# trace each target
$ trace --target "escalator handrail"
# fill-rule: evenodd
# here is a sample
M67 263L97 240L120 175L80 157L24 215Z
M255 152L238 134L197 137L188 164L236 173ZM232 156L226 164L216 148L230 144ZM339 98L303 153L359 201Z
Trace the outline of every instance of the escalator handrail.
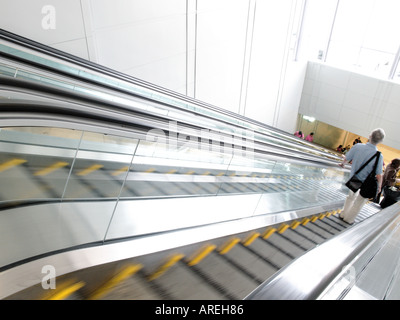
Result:
M200 122L209 121L210 127L203 127L206 129L215 130L211 128L217 124L225 126L225 129L218 128L217 131L221 133L225 132L229 135L233 132L238 133L235 131L253 133L255 137L254 141L259 141L264 144L264 139L259 137L265 137L266 139L276 141L279 146L281 143L283 148L294 148L309 153L319 154L323 158L335 159L336 161L341 160L336 153L325 151L327 149L319 148L318 145L310 146L297 138L300 141L294 141L291 139L284 139L280 138L260 132L254 131L238 124L232 123L223 119L218 119L214 118L210 115L202 114L201 113L197 115L193 110L182 110L184 109L178 111L183 114L183 118L179 115L174 113L174 118L170 119L180 122L185 122L189 125L199 126L196 121L188 122L189 119L196 119L202 121ZM98 85L88 84L87 83L81 87L81 84L77 84L72 81L70 84L71 88L68 92L74 92L76 95L75 89L80 88L78 95L86 100L88 96L90 100L95 100L91 94L85 94L84 98L81 91L87 89L102 92ZM33 82L37 85L45 86L49 92L57 90L61 92L59 87L48 86L48 84L43 84L40 80L36 81L35 76L29 80L33 86ZM17 81L21 81L21 79L13 77L5 76L0 75L2 84L7 86L7 82ZM158 102L157 100L156 105L167 107L165 115L169 114L168 109L172 110L176 107L165 102ZM131 93L130 95L139 99L152 102L154 103L153 99ZM124 107L123 102L119 102L117 107L124 109L132 107L129 104ZM25 73L30 73L29 71L22 69L18 66L13 66L17 72L21 71ZM109 100L104 97L97 102L109 104ZM60 82L65 83L65 78ZM150 112L144 109L145 113L149 113ZM190 117L190 115L195 115L195 117ZM110 95L107 91L105 94ZM59 81L57 79L52 80ZM122 99L127 99L123 97Z
M66 109L63 107L41 106L34 103L33 104L9 103L7 101L2 104L2 112L6 111L15 113L18 112L31 112L28 110L32 110L37 113L41 112L43 114L54 114L58 117L65 115L69 117L74 116L80 118L84 118L89 121L92 120L96 123L103 121L111 122L110 121L116 122L123 125L126 129L133 125L138 126L139 124L131 123L127 117L118 117L116 113L114 121L109 117L105 117L97 112L97 108L92 111L95 113L89 113L82 108L78 110ZM4 87L14 88L44 93L49 93L53 95L61 97L67 101L71 99L82 99L83 103L88 102L95 101L95 99L87 99L89 98L79 96L76 92L70 92L62 89L49 87L49 86L39 83L34 83L24 80L5 77L0 76L0 84ZM288 154L289 149L286 147L274 145L269 145L266 141L261 145L265 147L258 150L254 144L254 152L266 152L271 155L299 161L307 161L318 165L329 166L337 166L337 162L333 161L332 159L319 157L313 154L308 153L306 154L301 153L298 157L293 157ZM267 147L268 150L262 150ZM346 168L344 171L348 171Z
M257 121L232 112L178 93L167 89L144 81L122 73L92 62L50 47L37 42L12 33L2 29L0 29L0 39L2 39L27 48L76 65L83 68L130 83L134 85L138 85L143 87L188 103L216 112L245 123L256 126L256 129L261 129L261 132L265 134L265 130L275 133L292 142L299 143L312 148L320 150L326 150L325 148L303 141L296 141L295 137L284 131L267 125Z
M292 136L290 139L284 139L260 132L250 131L261 137L264 136L268 139L276 140L279 144L282 142L290 148L292 146L296 146L296 149L302 149L309 153L308 149L314 153L319 154L323 157L327 157L332 159L341 160L336 153L329 152L325 149L316 145L307 145L305 141L300 140L295 138L300 141L294 141ZM214 119L211 115L201 114L201 112L198 119L209 121L222 124L227 126L227 130L230 131L234 128L241 130L249 130L245 127L222 119ZM192 118L189 116L196 113L192 110L186 110L179 110L189 115L184 116L187 122L188 117ZM158 105L163 105L172 110L177 107L164 102L157 102ZM98 90L101 92L102 87L97 84L93 87L92 83L88 90ZM74 88L79 88L81 84L76 85L73 81L69 84ZM142 97L138 95L139 99L152 100L147 97ZM21 70L19 66L14 66L16 72ZM84 90L88 85L84 85L80 91ZM182 119L178 116L177 120L182 122ZM6 77L12 81L13 77ZM30 71L25 70L21 69L25 73ZM71 81L71 76L67 80ZM56 81L61 81L56 79L52 79ZM35 77L31 78L35 81ZM110 95L106 91L106 95ZM63 79L62 83L66 82ZM131 93L132 96L136 94ZM127 98L122 97L123 100ZM39 80L38 83L42 83ZM72 91L76 91L73 88ZM259 140L262 142L263 139ZM91 96L90 94L87 96Z
M354 261L361 255L394 223L399 223L400 206L396 205L392 205L364 221L348 229L306 253L298 258L267 280L247 296L245 300L313 300L321 298L326 291L344 271L346 267Z

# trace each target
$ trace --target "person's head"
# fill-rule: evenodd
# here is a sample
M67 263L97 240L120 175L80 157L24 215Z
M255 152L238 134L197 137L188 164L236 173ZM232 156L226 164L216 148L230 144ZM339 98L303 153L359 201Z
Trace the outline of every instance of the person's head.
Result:
M393 159L391 163L392 167L397 169L398 168L400 167L400 159L398 158L394 158L396 159Z
M370 143L376 145L382 142L385 136L385 132L383 129L379 128L377 128L372 131L369 137L369 139Z

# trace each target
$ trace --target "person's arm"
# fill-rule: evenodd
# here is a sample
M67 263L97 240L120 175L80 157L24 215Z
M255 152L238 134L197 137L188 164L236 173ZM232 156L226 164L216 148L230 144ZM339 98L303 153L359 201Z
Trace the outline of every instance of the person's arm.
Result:
M378 184L378 195L382 190L382 185L384 172L383 174L383 157L381 153L380 156L377 166L376 171L376 176Z
M378 183L378 193L377 191L378 195L381 191L383 176L382 174L380 174L376 175L376 176Z
M355 151L357 149L355 145L354 147L349 150L346 154L347 155L342 155L343 160L342 161L339 165L340 166L343 168L346 163L350 163L353 160Z
M338 165L343 168L344 168L345 164L348 162L346 158L346 156L341 157L343 158L342 162Z

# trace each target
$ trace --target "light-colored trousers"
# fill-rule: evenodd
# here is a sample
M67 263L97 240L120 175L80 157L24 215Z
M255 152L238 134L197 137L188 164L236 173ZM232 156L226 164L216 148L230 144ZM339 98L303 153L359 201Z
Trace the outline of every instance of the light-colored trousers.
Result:
M367 198L363 198L360 194L360 190L354 193L353 191L349 190L349 193L345 201L344 207L342 213L341 211L340 217L345 221L349 223L353 223L357 215L361 210L368 200Z

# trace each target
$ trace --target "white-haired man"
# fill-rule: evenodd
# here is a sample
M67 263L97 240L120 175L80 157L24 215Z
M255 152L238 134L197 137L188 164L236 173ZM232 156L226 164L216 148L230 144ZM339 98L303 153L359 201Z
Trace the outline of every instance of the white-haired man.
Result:
M365 163L378 151L377 145L382 142L385 136L384 129L378 128L371 132L368 142L364 144L360 143L356 144L346 153L345 157L340 165L343 167L346 162L352 162L350 177L352 177L358 170ZM360 194L360 189L356 192L349 190L349 193L346 199L343 210L340 215L343 220L352 225L357 215L368 200L367 198L363 198ZM381 190L383 166L383 157L381 153L378 162L376 172L376 176L378 183L378 195ZM364 181L372 171L374 167L375 161L370 161L366 167L357 174L357 178L361 181Z

